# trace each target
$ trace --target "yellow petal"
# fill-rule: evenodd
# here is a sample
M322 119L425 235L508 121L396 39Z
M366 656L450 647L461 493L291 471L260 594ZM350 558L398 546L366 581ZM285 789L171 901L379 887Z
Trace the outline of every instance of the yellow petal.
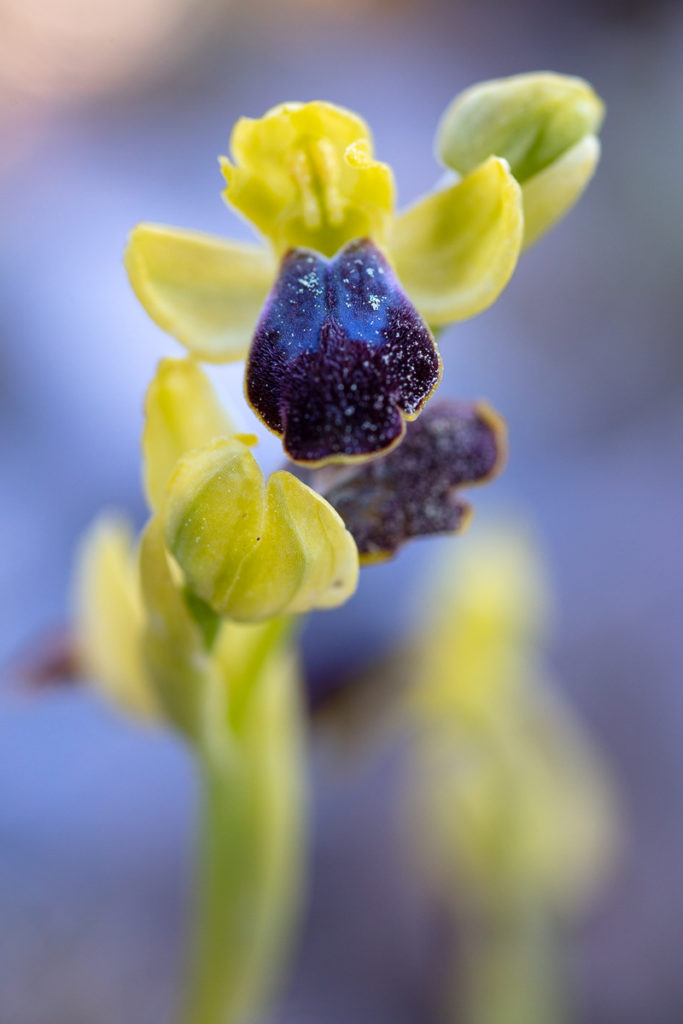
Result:
M75 586L74 614L79 661L95 687L114 703L130 713L143 718L157 717L157 707L152 687L145 668L142 649L143 610L130 528L122 520L104 514L94 522L83 539L78 556Z
M135 293L152 319L200 359L211 362L226 362L244 359L261 309L274 277L275 267L271 254L263 247L226 241L202 234L149 224L140 224L131 233L125 257L126 267Z
M553 162L588 134L597 134L604 116L604 105L589 84L580 78L539 71L477 84L456 97L444 114L437 133L437 151L444 163L464 175L493 154L507 159L516 178L523 184Z
M231 140L232 161L223 158L222 165L227 183L224 195L227 202L247 217L274 245L280 253L294 246L310 247L329 257L354 237L371 236L381 244L393 209L394 195L393 177L389 167L374 160L370 133L364 121L352 112L328 103L316 101L309 103L287 103L271 109L260 119L242 118L235 126Z
M158 509L162 501L168 482L178 460L189 451L203 446L213 439L234 434L234 425L218 400L210 382L197 364L191 359L166 359L160 361L156 374L148 389L145 404L145 423L142 438L145 489L149 504L154 509Z
M550 227L564 216L578 200L595 172L600 155L600 142L596 136L590 135L585 137L548 167L530 179L522 188L525 227L524 248L528 247L541 237Z
M400 279L410 297L424 318L432 325L438 326L475 315L493 303L509 280L514 270L522 242L523 222L520 189L504 160L492 157L456 184L425 197L397 217L392 237L391 253Z
M288 473L275 473L265 489L261 471L249 449L235 438L215 442L181 460L170 482L165 508L165 541L181 567L191 589L220 614L244 622L261 620L275 615L307 611L315 607L334 607L347 599L356 587L358 570L357 547L337 513L320 496Z

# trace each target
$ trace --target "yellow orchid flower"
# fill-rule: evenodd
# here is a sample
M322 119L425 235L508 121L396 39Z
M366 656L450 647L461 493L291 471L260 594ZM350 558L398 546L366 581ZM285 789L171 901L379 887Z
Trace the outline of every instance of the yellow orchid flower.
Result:
M394 213L394 184L390 168L374 159L370 131L360 117L342 108L319 102L282 104L258 119L240 119L231 139L232 160L223 159L226 203L248 218L265 239L260 247L155 225L141 224L130 235L125 261L134 290L150 316L200 360L223 362L247 358L246 396L267 427L283 439L285 450L294 461L310 464L367 458L395 447L439 383L442 363L427 323L435 327L476 314L492 303L510 278L520 249L523 231L520 190L505 160L493 156L462 180L425 197L403 213Z
M600 156L600 144L597 135L604 117L604 104L587 82L579 78L546 72L512 76L476 85L457 96L444 114L437 136L437 152L447 166L466 176L492 153L505 158L522 189L524 213L524 246L529 246L565 215L578 199L593 175Z
M221 362L238 361L246 357L261 309L277 273L277 261L289 248L304 247L330 257L350 241L369 236L400 269L401 280L408 293L420 293L418 308L428 322L438 325L473 315L493 303L514 269L521 234L519 194L503 160L489 160L465 186L461 183L426 197L402 214L394 215L394 186L391 168L373 159L372 137L365 122L357 115L328 103L283 104L258 119L242 118L235 127L231 142L233 161L221 160L228 184L223 194L227 203L245 215L272 245L259 247L159 225L141 224L132 231L125 259L134 291L151 317L203 361ZM438 282L432 292L424 283L433 274ZM443 313L444 295L448 295L449 313Z
M459 177L395 214L393 172L374 158L370 131L359 115L325 102L289 103L275 107L259 119L242 118L232 130L232 159L222 158L226 203L247 218L264 238L263 245L245 244L150 224L139 225L131 234L125 261L133 288L151 317L201 360L221 362L247 358L245 394L264 424L280 437L291 460L310 465L368 459L396 446L439 384L442 363L430 330L476 314L493 303L512 275L523 242L529 246L574 204L597 166L603 105L589 85L579 79L542 72L482 84L456 98L445 113L436 139L439 156Z

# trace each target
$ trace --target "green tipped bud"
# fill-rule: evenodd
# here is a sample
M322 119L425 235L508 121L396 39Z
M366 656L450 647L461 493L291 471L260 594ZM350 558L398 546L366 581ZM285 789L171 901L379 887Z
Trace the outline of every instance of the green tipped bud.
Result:
M486 82L468 89L454 100L444 114L437 135L437 152L443 163L464 175L493 155L506 159L514 175L522 186L526 227L525 244L529 244L563 216L579 197L592 175L599 157L599 144L596 137L604 116L604 105L589 84L582 79L545 72L539 72Z
M580 78L542 72L514 76L482 83L467 90L454 99L443 116L437 135L437 151L443 162L463 175L493 155L505 158L518 181L522 184L547 167L587 135L598 133L604 116L604 106L589 84Z

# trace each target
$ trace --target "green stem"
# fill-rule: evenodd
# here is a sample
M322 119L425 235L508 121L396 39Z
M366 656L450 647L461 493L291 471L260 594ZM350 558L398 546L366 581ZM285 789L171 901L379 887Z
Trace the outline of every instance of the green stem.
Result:
M274 631L264 638L268 650L253 662L251 677L232 691L238 703L238 715L230 714L230 698L216 729L215 720L207 726L206 742L199 751L202 789L202 818L197 876L195 942L183 1024L255 1024L269 1004L289 949L299 900L303 842L302 809L303 784L302 719L298 676L292 656L283 645L283 632ZM221 709L221 692L207 695L215 713Z
M548 910L530 901L504 908L490 917L481 933L476 936L470 961L466 966L469 992L465 1017L469 1024L562 1024L566 1018L557 960L557 936Z

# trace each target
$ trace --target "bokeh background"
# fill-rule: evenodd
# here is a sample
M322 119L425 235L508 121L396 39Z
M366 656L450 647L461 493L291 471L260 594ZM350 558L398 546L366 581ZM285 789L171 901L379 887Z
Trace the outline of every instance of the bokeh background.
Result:
M474 495L478 515L530 521L545 554L556 607L546 660L611 772L623 814L622 853L604 890L574 935L571 969L576 1020L590 1024L668 1024L683 1019L683 540L683 346L681 342L683 9L660 0L343 0L0 0L0 456L2 465L0 660L6 666L45 629L67 621L70 566L78 536L102 505L121 507L142 522L138 453L142 393L159 357L180 350L144 316L129 288L120 258L128 229L141 219L248 237L248 230L222 206L216 155L225 152L232 122L287 99L325 98L358 109L373 127L378 155L394 166L403 203L431 187L438 173L431 146L438 116L458 90L486 78L545 68L588 77L607 102L603 160L596 179L570 218L523 258L510 285L493 308L443 337L446 392L488 399L509 420L510 462L501 480ZM81 689L26 693L6 673L0 686L0 1017L3 1024L161 1024L169 1019L178 987L188 901L194 790L190 761L171 736L134 729ZM397 842L397 754L355 757L321 738L316 744L311 892L295 966L275 1019L300 1024L426 1024L435 1019L434 966L439 939ZM310 685L319 697L390 650L411 626L438 542L419 542L390 564L365 572L357 598L339 612L313 615L304 636ZM222 387L241 403L239 371L228 367L217 374ZM264 438L264 461L277 462L275 442Z

